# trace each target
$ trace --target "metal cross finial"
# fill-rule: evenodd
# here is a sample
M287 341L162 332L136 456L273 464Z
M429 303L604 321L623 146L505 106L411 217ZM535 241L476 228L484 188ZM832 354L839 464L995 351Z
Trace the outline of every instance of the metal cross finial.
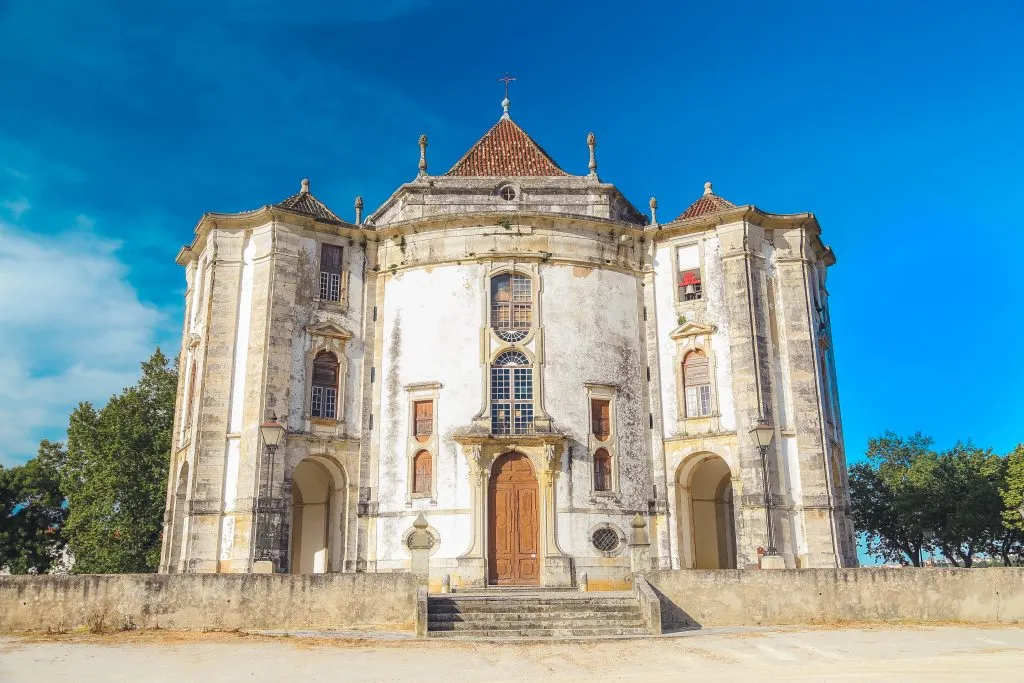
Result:
M505 85L505 99L508 99L508 89L510 82L517 80L516 77L511 76L507 71L503 77L496 79L499 81L503 81Z

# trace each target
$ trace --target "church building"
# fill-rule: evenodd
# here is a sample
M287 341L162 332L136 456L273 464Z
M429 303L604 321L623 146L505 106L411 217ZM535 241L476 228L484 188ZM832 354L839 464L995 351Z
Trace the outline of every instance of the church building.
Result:
M651 569L856 567L825 273L836 262L813 213L776 214L725 200L707 182L682 214L662 223L653 197L642 212L597 172L595 136L588 134L589 164L580 176L563 169L510 116L507 96L500 119L445 173L428 172L426 135L420 137L418 173L369 215L356 197L352 221L341 217L314 196L306 179L294 196L246 213L205 213L177 257L187 280L179 383L160 568L162 572L409 572L408 536L421 513L429 524L431 586L513 585L623 587L630 575L629 532L638 514L649 530Z

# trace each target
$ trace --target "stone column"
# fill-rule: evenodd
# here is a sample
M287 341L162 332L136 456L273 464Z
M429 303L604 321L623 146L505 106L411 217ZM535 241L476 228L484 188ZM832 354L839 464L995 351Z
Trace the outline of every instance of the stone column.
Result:
M478 444L463 447L470 470L469 477L471 488L471 515L472 545L465 554L457 558L460 580L463 585L481 586L485 584L486 553L485 542L486 507L487 503L486 494L487 470L482 460L482 447Z
M541 584L545 586L558 586L567 587L572 585L571 559L559 549L557 542L557 511L555 485L560 468L560 460L556 446L552 444L544 444L544 465L540 484L543 488L542 493L542 512L544 519L544 534L543 541L544 561L542 569Z

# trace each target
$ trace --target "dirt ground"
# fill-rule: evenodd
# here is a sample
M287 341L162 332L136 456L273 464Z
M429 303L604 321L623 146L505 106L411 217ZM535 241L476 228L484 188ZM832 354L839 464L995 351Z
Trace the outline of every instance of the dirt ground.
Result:
M711 628L667 635L659 638L525 642L418 640L399 634L303 633L280 635L150 632L135 632L101 636L81 635L12 637L0 638L0 683L116 682L175 682L346 681L525 681L548 680L597 682L610 680L823 681L895 680L900 681L1024 681L1024 629L1015 627L915 626L853 628Z

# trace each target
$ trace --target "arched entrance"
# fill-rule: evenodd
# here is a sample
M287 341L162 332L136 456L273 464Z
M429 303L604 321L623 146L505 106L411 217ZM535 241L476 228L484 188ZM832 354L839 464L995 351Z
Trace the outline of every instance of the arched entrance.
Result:
M708 454L686 471L680 469L680 497L678 509L689 518L686 523L680 525L681 545L684 549L683 566L700 569L719 569L736 568L735 521L730 467L721 457Z
M330 522L332 515L331 497L335 490L333 479L329 471L317 462L307 459L300 462L292 474L292 491L290 569L292 573L322 573L330 571Z
M490 584L507 585L527 585L539 583L539 551L538 490L537 478L528 457L518 453L509 453L498 458L493 464L488 492L488 575Z

